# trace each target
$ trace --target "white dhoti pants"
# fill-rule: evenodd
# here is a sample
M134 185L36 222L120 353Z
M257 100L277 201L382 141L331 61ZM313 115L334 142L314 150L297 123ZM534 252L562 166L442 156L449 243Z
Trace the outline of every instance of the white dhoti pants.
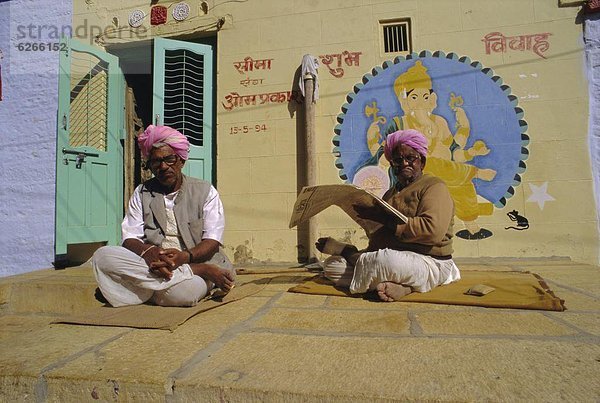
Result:
M352 293L362 293L374 290L380 282L392 282L410 287L414 292L427 292L440 285L448 284L460 279L460 272L452 259L442 260L413 252L386 249L361 254L355 266L352 280L349 288Z
M92 257L92 264L97 282L103 295L112 306L116 307L140 304L150 300L157 305L166 306L194 306L203 298L213 286L200 277L193 274L191 267L186 263L172 271L172 279L166 279L151 273L144 259L124 247L118 246L104 246L97 250Z

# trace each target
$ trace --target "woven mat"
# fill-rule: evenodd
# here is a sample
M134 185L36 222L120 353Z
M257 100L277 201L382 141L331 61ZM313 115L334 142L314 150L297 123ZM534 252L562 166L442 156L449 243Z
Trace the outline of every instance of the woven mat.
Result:
M507 308L558 311L562 311L566 309L564 301L554 295L545 282L539 275L528 272L467 271L461 270L461 280L451 284L438 287L427 293L412 293L400 299L399 302L417 302L456 305L478 306L496 308ZM319 276L315 276L288 290L289 292L325 295L369 298L369 295L351 295L347 289L337 288L328 280ZM466 290L477 284L483 284L495 288L493 292L483 296L465 295Z
M164 307L146 304L116 308L108 306L99 307L81 314L62 317L52 323L60 323L101 326L113 326L152 329L163 329L172 331L192 317L198 314L258 293L269 283L270 279L262 279L236 286L226 295L219 299L205 299L201 301L194 307Z

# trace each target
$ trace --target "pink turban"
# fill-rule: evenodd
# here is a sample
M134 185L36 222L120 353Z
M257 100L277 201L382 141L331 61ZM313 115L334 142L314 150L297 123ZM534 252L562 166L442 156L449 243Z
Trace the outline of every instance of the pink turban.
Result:
M170 146L178 156L184 160L188 160L189 146L189 142L186 136L175 129L168 126L159 126L149 125L143 133L138 136L138 143L143 157L148 158L154 144L159 143L164 143Z
M406 130L399 130L388 135L386 141L384 151L385 156L388 161L391 161L393 150L397 147L403 144L412 148L423 156L427 157L428 145L428 140L423 134L416 130L412 129L408 129Z

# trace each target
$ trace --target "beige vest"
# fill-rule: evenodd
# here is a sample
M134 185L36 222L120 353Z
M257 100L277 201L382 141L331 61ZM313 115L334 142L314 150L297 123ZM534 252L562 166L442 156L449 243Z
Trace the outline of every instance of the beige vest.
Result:
M177 222L177 229L186 249L190 249L201 242L203 230L203 208L210 189L210 184L205 181L184 175L182 185L176 198L173 211ZM164 194L160 192L160 186L155 177L144 183L141 190L141 195L144 223L144 234L147 242L160 246L165 237L165 232L167 228L167 217L164 199ZM233 267L221 248L209 262L228 268Z

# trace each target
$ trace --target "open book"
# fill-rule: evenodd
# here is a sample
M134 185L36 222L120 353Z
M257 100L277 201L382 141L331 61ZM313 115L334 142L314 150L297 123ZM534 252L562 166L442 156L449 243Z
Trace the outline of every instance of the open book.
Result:
M368 236L382 227L381 223L371 220L363 219L359 218L354 206L374 207L376 204L382 207L401 222L406 222L407 218L389 204L374 194L366 190L350 184L336 184L332 185L321 185L308 187L304 187L298 196L294 206L289 226L291 228L314 216L332 205L340 207L344 212L364 229Z

